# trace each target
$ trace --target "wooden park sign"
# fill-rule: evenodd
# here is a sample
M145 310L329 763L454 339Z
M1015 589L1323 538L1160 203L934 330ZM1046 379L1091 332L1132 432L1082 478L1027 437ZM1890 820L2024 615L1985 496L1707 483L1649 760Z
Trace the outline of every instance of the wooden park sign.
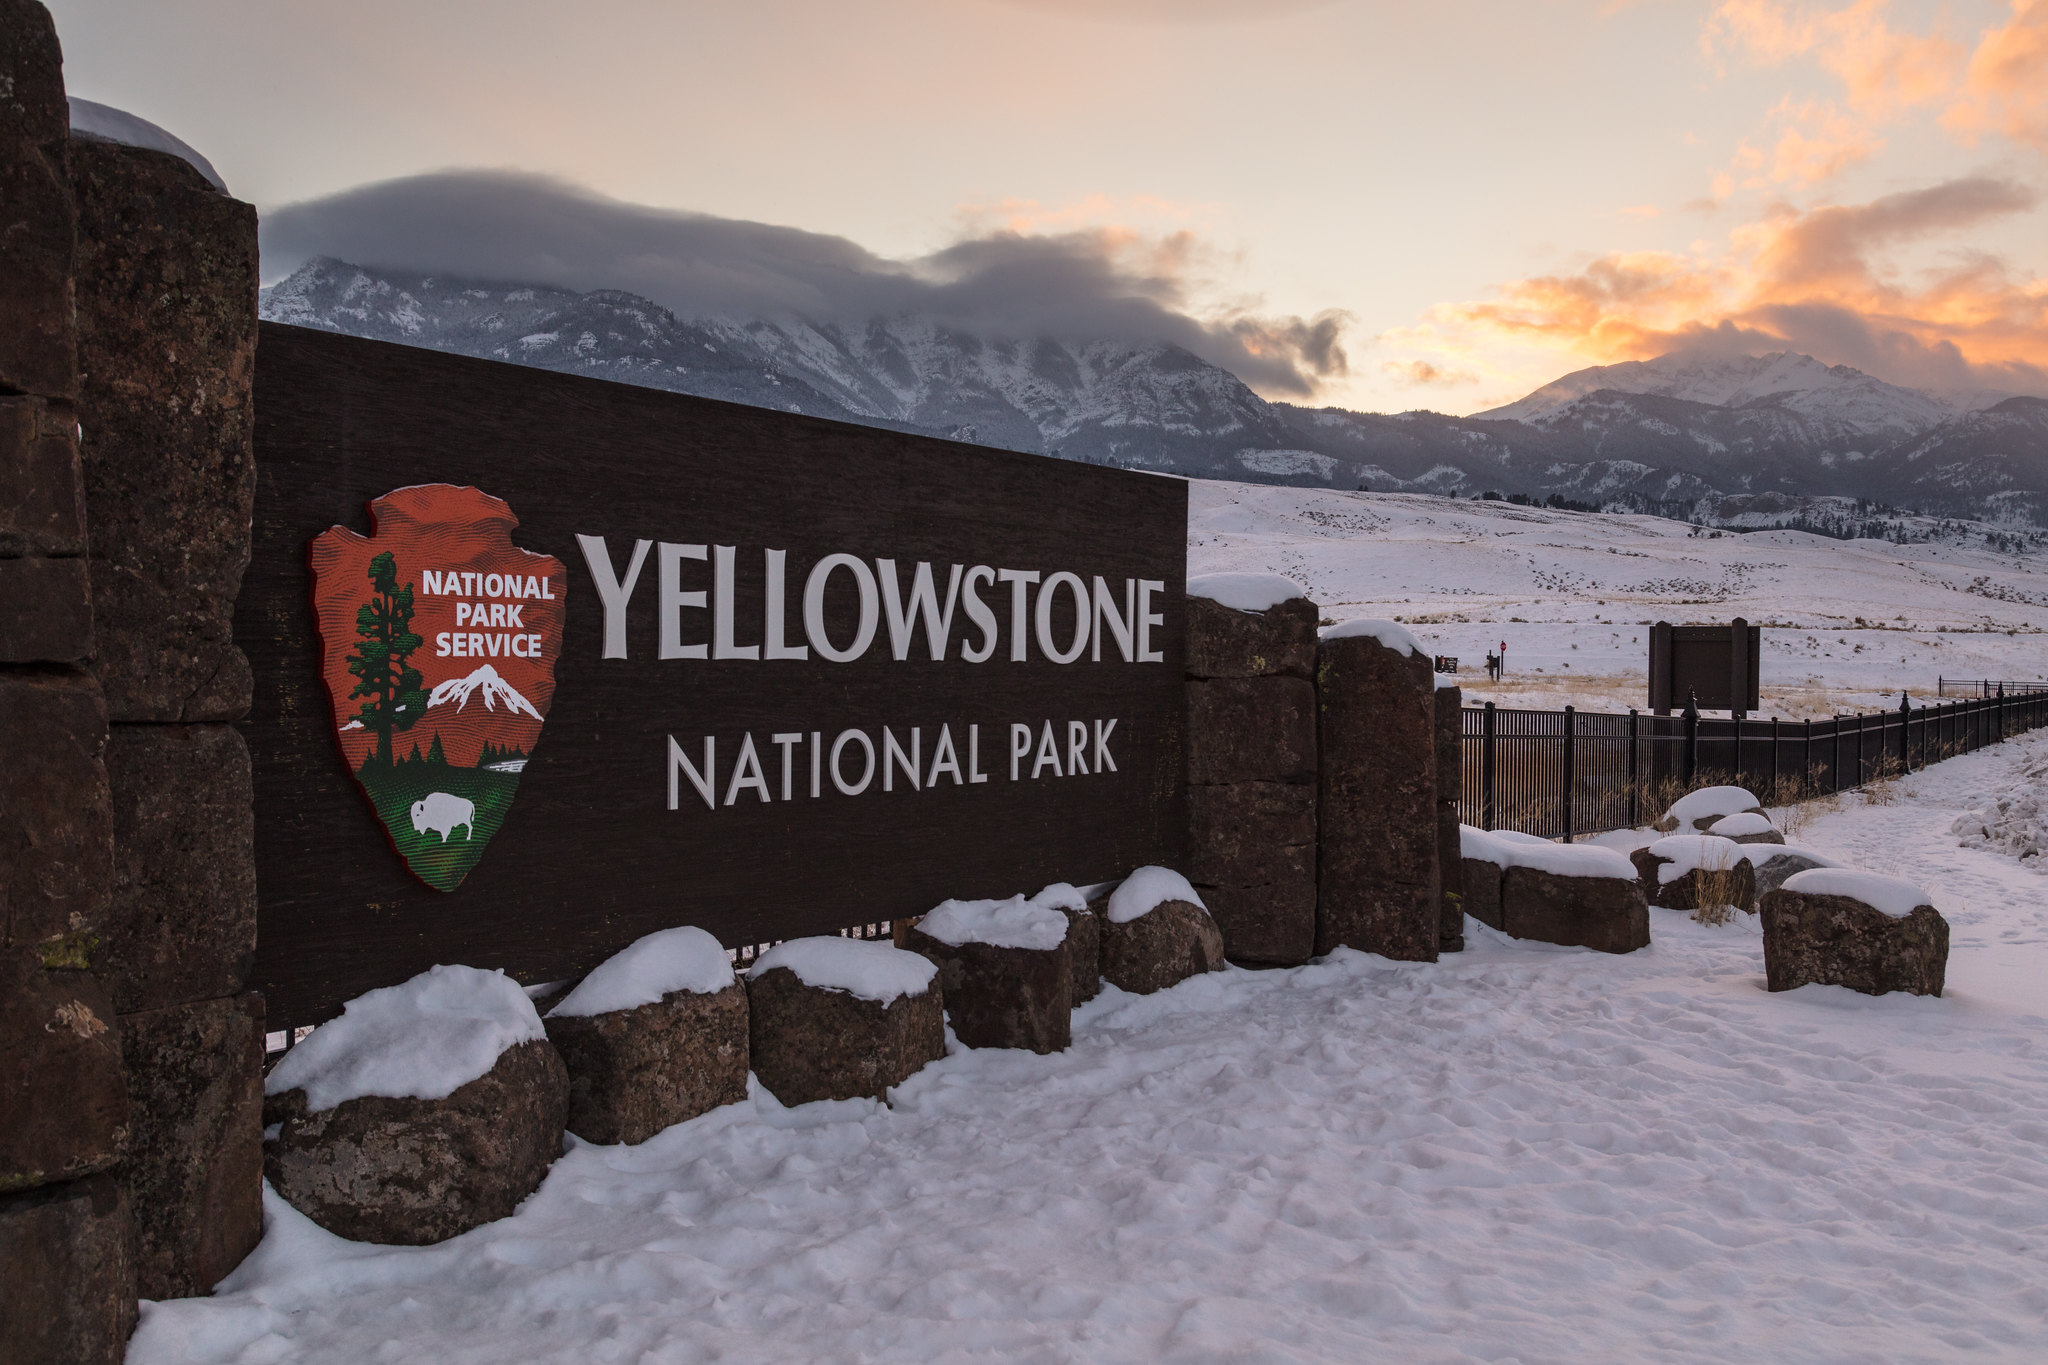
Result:
M265 323L258 350L256 543L235 622L257 682L247 734L255 771L260 918L255 978L278 1026L318 1022L350 997L445 961L502 968L529 983L576 976L645 932L689 922L739 946L916 914L948 896L1004 896L1060 879L1085 885L1184 857L1182 794L1185 485L1177 480L1001 451Z

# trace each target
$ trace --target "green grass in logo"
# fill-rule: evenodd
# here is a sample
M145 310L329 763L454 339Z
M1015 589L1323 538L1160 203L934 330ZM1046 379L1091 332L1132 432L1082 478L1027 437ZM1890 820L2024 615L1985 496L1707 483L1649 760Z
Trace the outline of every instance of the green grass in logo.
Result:
M357 774L397 848L415 874L434 888L452 892L481 858L489 842L502 824L520 782L518 773L456 767L438 763L402 762L387 768L370 761ZM438 795L472 803L475 813L471 824L455 824L444 840L438 828L414 829L413 804ZM448 802L441 802L428 814L435 824L443 823Z

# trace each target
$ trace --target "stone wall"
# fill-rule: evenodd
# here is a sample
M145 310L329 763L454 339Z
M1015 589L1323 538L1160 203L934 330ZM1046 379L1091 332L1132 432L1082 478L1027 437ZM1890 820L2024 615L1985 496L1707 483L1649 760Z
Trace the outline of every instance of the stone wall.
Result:
M0 317L0 590L0 852L0 1149L0 1333L10 1362L119 1362L136 1315L130 1223L117 1171L129 1143L131 1106L113 1005L96 956L111 914L114 818L106 768L108 714L100 683L88 669L95 645L76 409L79 388L73 283L77 233L60 50L49 14L31 0L0 0Z
M1296 597L1259 612L1232 609L1204 597L1187 598L1189 723L1187 746L1190 840L1189 874L1221 932L1228 959L1250 966L1284 966L1306 962L1314 950L1316 891L1316 807L1317 745L1313 675L1318 614L1309 599Z
M242 992L256 931L248 753L232 725L249 707L250 676L228 630L248 551L253 471L250 430L257 274L254 215L173 156L70 137L59 44L49 14L32 0L0 0L0 384L0 754L0 1046L0 1333L12 1362L120 1360L137 1299L207 1292L260 1235L261 1001Z

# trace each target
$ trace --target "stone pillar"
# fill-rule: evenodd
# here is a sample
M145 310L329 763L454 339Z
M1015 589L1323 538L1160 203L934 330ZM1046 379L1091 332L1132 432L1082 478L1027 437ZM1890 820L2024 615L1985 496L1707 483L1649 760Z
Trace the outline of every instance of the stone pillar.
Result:
M1247 966L1281 966L1305 963L1315 950L1317 753L1313 684L1317 614L1313 603L1299 595L1259 611L1241 610L1202 596L1196 583L1188 599L1188 784L1191 839L1189 874L1222 934L1228 959Z
M232 722L248 714L250 669L231 639L231 614L250 552L254 478L251 438L257 275L254 209L219 192L191 165L167 153L75 137L69 145L70 182L77 209L78 406L97 651L91 667L107 698L114 871L102 958L128 1055L134 1141L121 1173L136 1231L134 1261L140 1294L153 1299L206 1293L260 1238L262 1004L242 994L256 943L250 756Z
M1316 688L1319 728L1319 865L1316 953L1345 946L1403 960L1436 961L1442 912L1440 895L1435 692L1431 658L1398 623L1356 620L1332 628L1319 643Z
M0 0L0 630L0 951L0 1355L21 1365L120 1361L136 1316L130 1225L115 1170L130 1137L130 1106L113 1008L97 956L109 909L113 820L106 772L107 712L99 684L85 668L95 644L75 408L78 388L74 290L76 215L68 174L69 127L59 45L49 13L32 0Z
M1437 857L1439 872L1441 916L1438 938L1439 953L1463 951L1464 896L1461 827L1458 810L1462 781L1462 695L1460 687L1440 680L1435 691L1435 737L1437 817Z

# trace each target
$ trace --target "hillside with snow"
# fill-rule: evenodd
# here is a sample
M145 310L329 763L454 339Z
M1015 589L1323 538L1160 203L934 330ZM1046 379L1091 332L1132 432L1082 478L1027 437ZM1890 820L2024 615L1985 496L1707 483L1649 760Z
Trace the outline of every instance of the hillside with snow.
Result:
M1996 527L1907 518L1896 524L1918 543L1835 539L1797 530L1713 531L1648 516L1580 513L1505 503L1199 481L1190 484L1189 573L1256 571L1282 573L1305 585L1326 618L1389 617L1405 622L1434 651L1460 658L1460 681L1475 702L1620 711L1646 704L1647 630L1652 622L1724 622L1738 615L1762 626L1763 713L1793 718L1896 705L1902 688L1922 702L1935 698L1938 678L2048 679L2048 534L2022 538ZM1499 685L1485 681L1483 656L1506 641L1509 672Z

